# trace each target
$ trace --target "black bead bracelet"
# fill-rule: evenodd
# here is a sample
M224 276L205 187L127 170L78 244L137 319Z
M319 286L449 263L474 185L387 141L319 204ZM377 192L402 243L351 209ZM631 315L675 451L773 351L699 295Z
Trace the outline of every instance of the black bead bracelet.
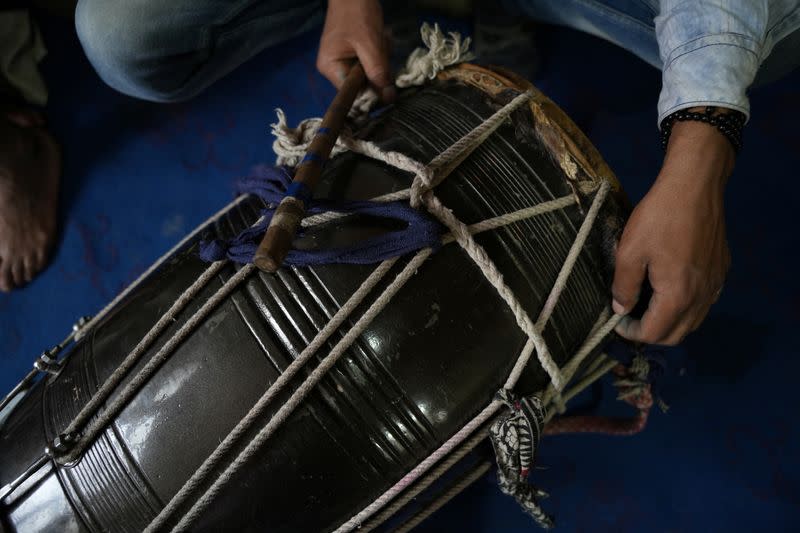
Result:
M692 111L685 109L679 110L665 117L661 123L661 140L663 149L666 150L673 126L676 121L699 121L704 122L718 129L731 143L736 153L742 149L742 133L746 118L744 114L735 110L727 110L722 113L717 113L719 108L712 106L707 106L704 112Z

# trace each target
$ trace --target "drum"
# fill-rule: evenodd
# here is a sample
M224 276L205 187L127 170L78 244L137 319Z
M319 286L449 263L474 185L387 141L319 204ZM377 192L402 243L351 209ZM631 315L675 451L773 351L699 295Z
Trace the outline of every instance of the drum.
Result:
M79 324L73 336L37 360L35 372L10 396L0 434L0 525L7 531L126 531L159 530L313 532L378 527L394 512L406 513L421 490L447 492L435 478L464 475L475 461L468 452L485 439L487 429L505 408L495 396L510 383L519 398L535 395L542 405L569 398L567 383L596 378L608 365L596 346L613 328L608 311L614 242L628 206L610 170L590 143L550 100L511 73L464 64L446 70L421 87L402 90L395 105L371 116L352 136L350 148L327 163L317 196L335 202L376 198L411 187L414 174L367 150L428 164L494 116L496 123L469 150L449 162L447 179L421 185L418 208L465 223L462 234L443 222L444 244L374 264L320 264L286 267L271 275L232 261L205 262L197 255L201 240L230 239L257 221L266 203L255 195L242 196L183 242L95 320ZM324 249L397 230L396 222L369 215L333 218L308 228L297 246L306 250Z

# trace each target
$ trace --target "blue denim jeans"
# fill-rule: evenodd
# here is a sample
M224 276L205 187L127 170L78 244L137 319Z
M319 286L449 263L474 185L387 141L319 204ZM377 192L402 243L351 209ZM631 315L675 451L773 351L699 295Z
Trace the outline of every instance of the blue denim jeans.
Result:
M86 54L101 78L112 87L131 96L152 101L166 102L185 100L195 95L267 47L280 43L321 25L325 14L325 2L321 0L79 0L75 14L76 30Z
M504 8L513 14L549 24L559 25L586 32L613 43L631 52L660 71L662 63L656 38L654 18L659 14L659 0L503 0ZM772 52L760 67L753 86L758 86L778 79L800 66L800 31L796 31L776 44Z
M648 63L660 69L662 64L655 35L654 19L658 13L658 0L504 0L505 8L513 14L545 23L568 27L585 32L611 42L633 53Z
M325 10L325 0L79 0L76 12L76 28L86 54L102 79L117 90L142 99L166 102L190 98L262 50L321 25ZM658 0L501 0L504 7L512 13L542 22L570 27L595 35L621 46L657 68L662 67L655 35L654 18L658 11ZM757 82L775 79L795 68L800 60L800 36L796 32L778 44L759 72Z

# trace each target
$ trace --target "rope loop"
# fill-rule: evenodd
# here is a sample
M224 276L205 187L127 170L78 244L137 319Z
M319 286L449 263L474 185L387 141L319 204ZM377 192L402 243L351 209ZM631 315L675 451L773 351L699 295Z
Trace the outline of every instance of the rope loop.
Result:
M539 319L533 322L484 248L477 243L470 228L436 197L433 189L490 136L511 114L529 101L532 93L523 92L425 165L399 152L385 151L372 142L353 138L351 130L345 129L335 145L332 156L348 149L414 175L410 188L385 195L380 201L408 199L413 208L425 207L428 213L451 232L452 237L471 258L511 310L527 339L500 393L472 419L373 502L336 529L347 532L361 524L461 446L490 425L507 436L515 435L515 445L504 439L497 440L498 458L502 470L501 489L513 495L542 526L552 526L552 521L535 502L546 494L526 483L539 437L543 432L545 415L544 402L537 397L517 399L511 391L534 353L551 380L552 391L557 394L574 373L579 362L601 342L620 318L615 316L591 332L572 361L562 369L555 363L541 334L575 264L610 187L606 181L600 186ZM353 323L349 319L354 309L362 304L396 262L401 251L381 263L275 383L267 391L159 513L145 531L160 530L186 503L187 509L172 531L187 531L226 486L288 418L324 376L430 256L435 247L432 242L421 249L371 301L365 313ZM215 277L226 262L222 259L213 263L170 308L72 422L59 445L68 445L73 430L77 444L60 460L76 459L177 348L226 298L256 270L251 264L240 269L216 291L112 398L111 394L178 314ZM418 85L435 76L441 69L469 58L469 40L452 33L448 40L436 26L423 25L422 35L429 52L417 50L408 60L406 71L396 78L398 86ZM288 126L284 112L277 110L278 122L272 125L278 163L296 166L320 125L319 119L305 119L295 129ZM249 441L240 446L239 442L275 399L288 388L290 377L316 358L320 360L291 395ZM355 114L366 112L376 100L367 94L359 100ZM343 333L327 354L317 354L341 327ZM483 221L489 230L522 219L508 218L501 221ZM575 202L557 198L549 203L563 208ZM504 404L509 408L498 423L490 424ZM536 216L549 210L532 208L524 217ZM330 213L318 213L308 219L330 220ZM286 176L276 175L274 183L279 185ZM242 450L230 458L234 446Z

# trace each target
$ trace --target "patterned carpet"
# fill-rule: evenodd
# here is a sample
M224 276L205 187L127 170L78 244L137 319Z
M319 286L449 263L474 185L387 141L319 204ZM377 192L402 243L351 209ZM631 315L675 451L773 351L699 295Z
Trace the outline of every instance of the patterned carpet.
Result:
M800 370L796 333L800 328L800 282L797 275L800 244L792 205L799 165L800 71L752 94L753 117L746 130L745 145L727 192L729 237L734 263L723 295L703 327L679 348L663 352L670 366L661 390L671 408L667 414L656 413L644 434L631 438L566 436L543 441L534 482L553 495L544 506L558 517L559 531L685 532L716 531L796 531L800 520L800 430L794 420L792 396ZM62 338L77 317L95 312L177 240L231 198L231 181L258 162L272 162L268 124L274 120L273 107L283 106L292 122L321 112L334 93L315 71L316 34L290 42L273 52L264 53L188 104L158 105L131 100L103 85L84 58L73 32L61 22L49 21L44 31L51 50L45 69L52 94L47 114L66 154L61 211L63 234L52 264L29 287L0 299L0 390L9 390L39 352ZM544 29L539 43L543 64L535 83L566 110L594 141L633 198L639 200L656 175L661 159L654 114L661 74L625 52L591 37L560 29ZM491 472L420 527L420 531L516 532L533 530L532 522L496 489ZM609 390L601 409L615 409Z

